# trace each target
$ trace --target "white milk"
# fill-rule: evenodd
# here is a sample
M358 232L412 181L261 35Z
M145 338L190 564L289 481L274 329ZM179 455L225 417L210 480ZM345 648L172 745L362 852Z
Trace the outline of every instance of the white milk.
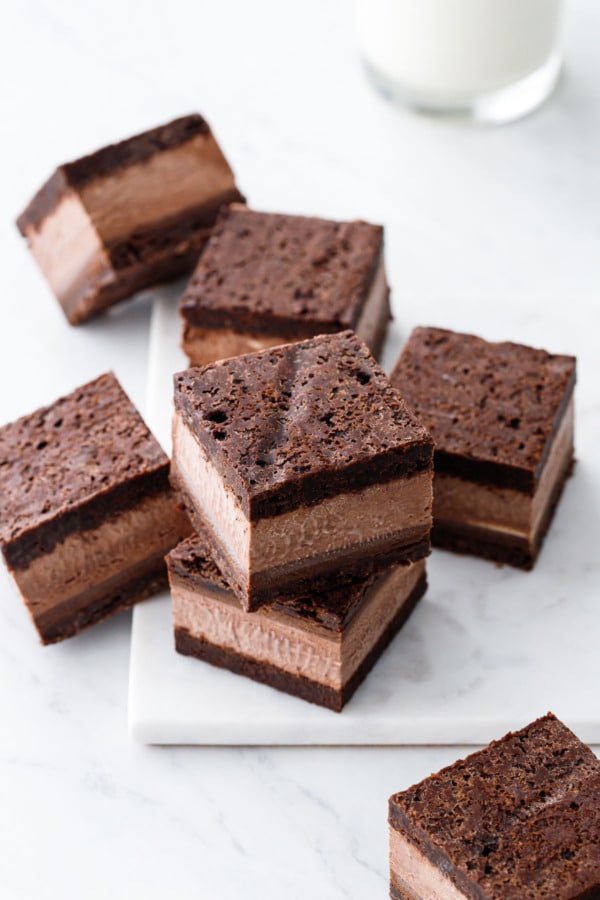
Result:
M522 81L555 60L558 75L559 62L558 45L562 0L355 0L358 37L364 59L374 75L390 88L413 98L440 104L467 101L474 96L493 93Z

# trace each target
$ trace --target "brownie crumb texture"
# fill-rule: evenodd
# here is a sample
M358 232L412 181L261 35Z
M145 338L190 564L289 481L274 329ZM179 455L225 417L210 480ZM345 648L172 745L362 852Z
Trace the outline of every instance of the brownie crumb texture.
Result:
M452 877L452 866L458 870L457 882L466 879L479 885L483 896L495 900L535 900L600 896L600 762L589 748L550 713L520 731L508 735L479 752L459 761L390 800L390 821L403 829L428 857Z
M435 328L415 328L391 376L392 382L431 433L438 451L536 472L543 459L544 451L555 429L558 414L563 410L575 380L575 358L513 343L490 343L478 337Z
M228 326L227 313L242 324L253 317L272 316L279 320L306 321L335 329L355 327L372 281L383 247L383 227L363 222L338 222L300 216L261 213L238 207L223 210L186 290L181 306L182 315L192 323L221 327Z
M191 369L175 376L176 406L182 412L188 427L217 451L225 469L237 473L243 484L243 490L250 498L316 471L332 474L349 466L369 462L380 454L393 453L415 443L423 444L430 458L431 439L394 389L363 343L351 332L347 331L220 362L201 369Z
M0 525L0 542L5 542L54 515L56 511L67 512L92 496L105 492L127 480L150 473L168 464L168 459L112 373L107 373L55 402L0 429L0 483L2 518Z

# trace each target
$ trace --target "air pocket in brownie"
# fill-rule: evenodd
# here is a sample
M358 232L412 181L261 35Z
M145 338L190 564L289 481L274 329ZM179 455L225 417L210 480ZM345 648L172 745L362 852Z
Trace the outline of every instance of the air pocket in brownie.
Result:
M66 638L166 586L167 576L164 555L191 531L188 519L168 480L169 461L113 375L106 374L52 404L0 429L0 542L6 563L27 606L43 643L50 643Z
M194 113L58 167L16 222L71 325L80 324L141 289L189 272L195 264L222 205L244 199L236 187L232 172L205 119Z
M389 799L391 897L395 900L427 900L431 898L485 900L593 900L600 897L600 763L592 751L550 713L517 732L509 735Z
M432 442L360 340L350 331L275 348L186 371L175 376L175 412L173 428L173 479L189 507L191 518L210 528L216 562L247 609L253 609L274 596L333 585L343 577L364 576L399 561L416 561L429 553L432 492Z
M192 365L201 365L268 347L352 328L377 357L380 351L390 317L389 292L385 271L382 227L359 221L337 222L311 217L257 212L235 205L223 211L185 292L180 308L184 324L182 345Z
M176 648L180 652L253 679L332 710L340 711L411 613L426 588L425 562L393 565L382 573L350 581L347 585L325 592L311 590L288 599L278 600L250 614L245 612L214 561L207 536L189 538L172 551L167 558L173 604Z
M435 442L434 526L432 538L434 544L526 568L533 566L573 462L575 358L511 343L490 343L477 337L435 328L415 328L392 374L391 381L430 432Z

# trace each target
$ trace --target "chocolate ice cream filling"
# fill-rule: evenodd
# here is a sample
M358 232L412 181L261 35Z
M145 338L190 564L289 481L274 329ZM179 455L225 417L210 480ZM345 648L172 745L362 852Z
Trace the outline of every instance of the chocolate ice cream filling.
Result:
M171 574L171 584L175 627L187 630L191 636L225 649L338 690L346 684L410 597L415 587L424 574L426 564L422 561L413 564L394 566L367 589L360 608L342 632L295 616L287 616L280 610L264 607L251 614L244 611L232 592L216 588L211 584L192 586L177 574Z
M177 412L174 419L173 440L176 475L198 512L208 523L242 582L247 582L250 571L254 576L280 568L288 573L308 571L315 561L351 558L355 560L371 555L381 546L403 547L426 539L431 525L432 490L430 472L420 473L327 498L311 506L302 506L275 516L249 521L236 498Z
M396 891L396 896L410 898L410 900L464 900L466 895L455 886L452 881L407 839L393 827L390 831L390 861L392 897Z
M134 507L108 519L99 527L70 534L49 553L36 557L27 568L12 571L12 575L32 615L35 620L62 604L122 575L124 581L128 580L131 571L138 569L139 564L165 554L184 536L190 532L189 523L178 505L175 495L169 491L143 500Z

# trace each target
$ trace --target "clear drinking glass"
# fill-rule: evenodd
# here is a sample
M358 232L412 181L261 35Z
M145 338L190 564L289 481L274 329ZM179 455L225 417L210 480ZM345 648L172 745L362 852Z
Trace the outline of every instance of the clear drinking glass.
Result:
M501 122L516 119L534 110L551 94L557 82L562 65L561 36L562 0L355 0L356 25L360 49L371 80L387 96L420 111L466 117L483 122Z

